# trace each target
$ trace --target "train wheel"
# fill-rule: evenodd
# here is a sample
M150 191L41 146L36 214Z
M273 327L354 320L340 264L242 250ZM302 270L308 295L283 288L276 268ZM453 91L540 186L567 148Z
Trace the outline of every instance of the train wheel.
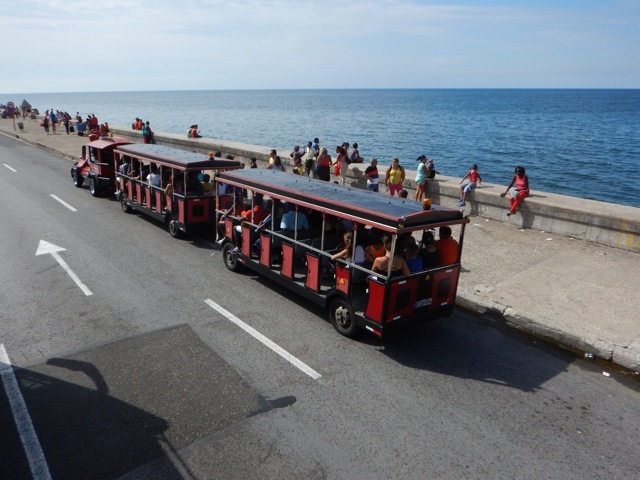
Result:
M125 195L123 193L120 198L121 207L124 213L131 213L132 209L130 205L127 203L127 199Z
M331 322L336 330L342 335L348 337L352 337L358 334L360 330L355 320L355 316L352 305L346 300L342 298L336 298L331 304L329 313Z
M99 188L98 187L94 178L91 178L89 184L89 189L92 196L97 197L99 196L100 192Z
M173 238L178 238L180 237L182 233L179 227L179 226L178 222L172 219L168 219L167 223L167 227L168 231Z
M72 179L74 184L77 188L81 188L83 184L83 177L75 170L73 170L71 176L72 174Z
M225 265L229 270L235 272L239 271L241 265L238 259L237 250L232 243L226 243L222 249L222 253Z

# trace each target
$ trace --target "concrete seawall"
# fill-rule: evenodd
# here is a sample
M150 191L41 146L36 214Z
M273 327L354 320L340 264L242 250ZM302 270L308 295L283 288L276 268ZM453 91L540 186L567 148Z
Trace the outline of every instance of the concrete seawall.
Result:
M483 183L467 199L465 213L503 222L518 228L529 228L640 253L640 208L631 207L532 190L530 195L521 205L516 215L507 218L509 200L500 196L507 186ZM155 135L156 143L199 153L222 152L223 156L230 155L248 165L250 157L256 158L259 166L265 166L272 147L260 146L209 138L190 139L183 135L159 133ZM440 176L428 183L427 195L436 204L457 208L457 202L460 195L459 178ZM356 187L367 188L363 173L368 164L351 164L347 176L349 183ZM113 134L124 137L136 142L142 142L140 132L124 127L111 127ZM405 186L411 199L415 190L415 171L407 169L407 179ZM288 166L290 149L279 149L283 161Z

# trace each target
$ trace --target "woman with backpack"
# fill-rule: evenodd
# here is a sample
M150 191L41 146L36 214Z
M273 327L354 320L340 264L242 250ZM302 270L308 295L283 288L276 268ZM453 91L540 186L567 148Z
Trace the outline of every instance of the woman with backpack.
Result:
M403 184L405 180L405 172L403 167L399 165L399 158L393 157L391 166L386 170L385 177L385 184L387 187L390 195L394 196L396 192L398 193L402 190Z

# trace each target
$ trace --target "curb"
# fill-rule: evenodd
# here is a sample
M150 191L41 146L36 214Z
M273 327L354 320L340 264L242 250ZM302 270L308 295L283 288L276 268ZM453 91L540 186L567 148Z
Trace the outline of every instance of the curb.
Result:
M596 339L592 341L568 333L552 327L534 316L522 311L484 299L480 299L459 289L456 301L456 306L474 313L488 316L493 319L540 338L551 343L557 343L562 347L575 352L583 352L594 356L635 372L640 372L640 339L635 340L627 347L616 345L600 339Z

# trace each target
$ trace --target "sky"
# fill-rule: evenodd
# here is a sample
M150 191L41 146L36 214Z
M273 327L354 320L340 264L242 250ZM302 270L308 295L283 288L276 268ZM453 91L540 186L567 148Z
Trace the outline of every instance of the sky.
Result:
M350 88L640 88L640 0L514 0L510 1L332 0L315 1L299 0L105 0L0 0L0 93L104 92L109 91Z

